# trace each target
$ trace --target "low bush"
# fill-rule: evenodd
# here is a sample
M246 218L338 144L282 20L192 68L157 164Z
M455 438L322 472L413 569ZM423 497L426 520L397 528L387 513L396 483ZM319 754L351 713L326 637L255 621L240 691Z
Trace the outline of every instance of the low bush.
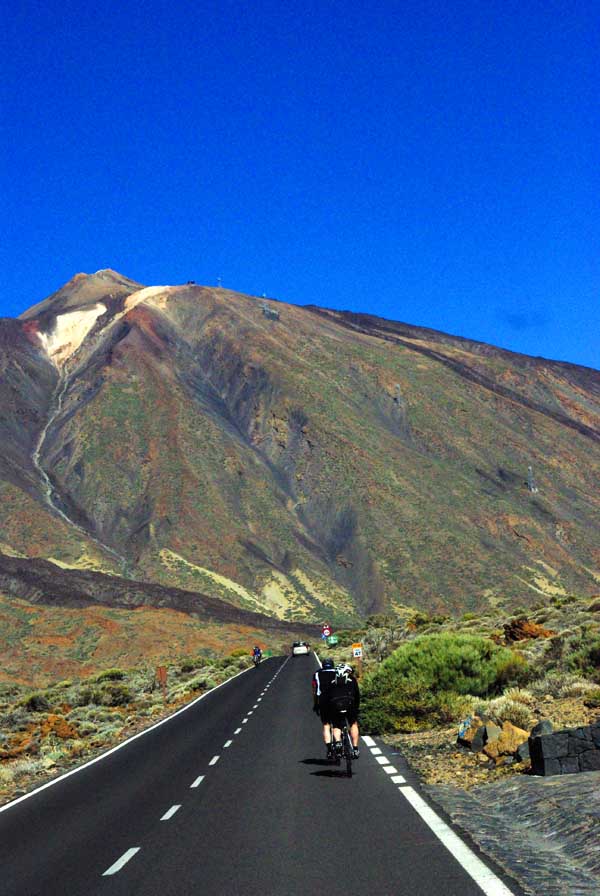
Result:
M125 677L125 673L123 670L116 668L111 668L101 672L96 675L95 680L98 684L106 681L122 681Z
M249 656L250 652L247 648L241 647L235 649L230 652L230 657L235 658L244 657Z
M516 684L524 678L527 668L523 658L489 640L475 635L442 633L422 635L401 646L364 679L362 715L364 729L373 732L407 731L455 720L461 704L458 698L472 695L481 697L499 693L507 684Z
M595 679L600 681L600 633L596 633L586 636L585 634L581 639L579 648L568 655L566 662L567 668L573 671L578 671Z
M488 702L485 707L486 713L496 722L500 724L505 721L509 721L514 725L525 730L529 730L532 719L532 711L524 702L512 699L505 694Z
M593 690L588 692L588 693L584 698L584 704L589 708L595 709L600 708L600 688L597 687Z
M50 710L51 705L47 697L42 693L33 693L20 700L17 706L21 706L29 712L46 712Z

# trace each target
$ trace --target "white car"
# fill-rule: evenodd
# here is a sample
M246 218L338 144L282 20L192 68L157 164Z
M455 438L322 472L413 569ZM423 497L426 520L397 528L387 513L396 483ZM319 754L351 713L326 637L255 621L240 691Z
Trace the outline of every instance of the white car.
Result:
M310 650L309 645L303 641L293 642L292 649L292 656L302 655L306 655L310 654Z

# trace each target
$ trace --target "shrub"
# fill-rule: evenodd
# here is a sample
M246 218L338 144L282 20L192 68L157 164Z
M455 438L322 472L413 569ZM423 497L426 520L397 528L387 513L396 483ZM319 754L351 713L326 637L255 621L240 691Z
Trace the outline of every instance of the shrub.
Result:
M486 706L486 711L494 721L500 723L508 721L520 728L527 730L531 722L531 710L525 703L512 699L505 694L488 702Z
M474 635L441 633L420 636L400 647L366 678L363 687L363 727L374 732L409 730L451 720L458 707L457 697L466 695L485 696L499 692L505 684L519 681L527 668L524 660L506 648L501 647L486 639Z
M114 707L124 705L132 701L132 695L128 688L123 684L110 684L101 689L100 696L100 703L105 706Z
M22 699L18 705L30 712L48 712L52 706L46 696L42 693L33 693Z
M505 690L502 696L512 701L523 704L527 706L532 706L535 702L535 697L529 690L513 687Z
M241 647L236 648L230 652L230 657L235 658L244 657L249 656L250 652L247 648Z
M125 679L125 671L115 668L111 668L100 672L95 678L96 683L101 683L107 681L119 681Z
M571 670L577 670L585 674L596 678L600 678L600 634L583 634L581 641L581 646L567 657L566 666Z
M181 673L186 674L193 672L198 666L198 661L190 660L186 660L181 663L180 669Z
M589 708L595 709L600 708L600 688L596 687L593 691L589 691L587 695L584 699L584 705Z
M577 677L572 677L571 680L567 680L559 689L558 694L559 697L568 698L577 698L584 697L593 691L598 690L597 685L593 682Z

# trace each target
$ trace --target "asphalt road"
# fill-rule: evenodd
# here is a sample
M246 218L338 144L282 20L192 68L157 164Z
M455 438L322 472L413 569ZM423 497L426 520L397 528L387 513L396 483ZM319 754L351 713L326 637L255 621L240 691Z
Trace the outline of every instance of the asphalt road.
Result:
M319 722L311 710L310 679L316 665L313 657L270 659L209 694L185 712L92 765L0 813L0 893L4 896L211 896L235 896L256 890L263 896L293 896L343 890L381 896L482 896L502 896L520 892L512 884L509 891L493 874L480 887L454 856L461 851L457 843L447 848L414 809L398 781L411 778L400 757L387 758L363 743L352 780L325 759Z

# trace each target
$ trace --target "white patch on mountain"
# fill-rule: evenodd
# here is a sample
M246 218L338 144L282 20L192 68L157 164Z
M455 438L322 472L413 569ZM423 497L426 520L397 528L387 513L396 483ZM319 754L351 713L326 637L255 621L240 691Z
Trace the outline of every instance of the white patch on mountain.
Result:
M100 302L93 306L58 315L55 319L51 330L47 332L39 332L39 337L48 354L58 368L77 350L93 327L97 319L107 311L106 306Z

